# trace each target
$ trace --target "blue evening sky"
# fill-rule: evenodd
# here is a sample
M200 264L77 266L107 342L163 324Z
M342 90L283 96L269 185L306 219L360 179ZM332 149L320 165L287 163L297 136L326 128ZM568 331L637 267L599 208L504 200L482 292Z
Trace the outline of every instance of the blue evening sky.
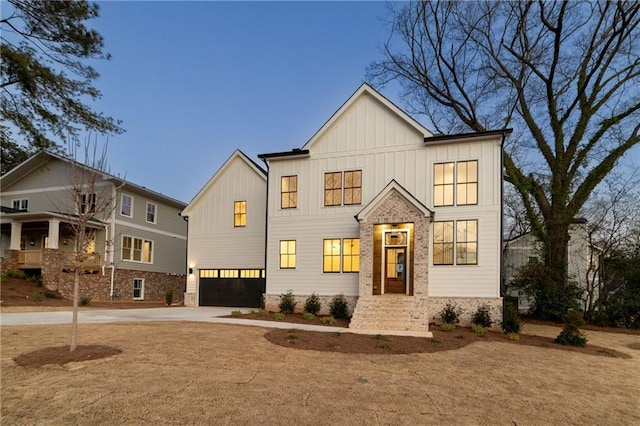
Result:
M127 180L188 203L234 150L238 148L257 161L257 154L289 150L302 146L363 82L367 64L381 57L380 49L390 33L386 25L388 4L384 2L100 2L100 17L89 24L103 34L106 52L112 54L112 60L92 62L102 76L95 83L104 95L94 108L122 121L127 133L110 137L109 163L112 174L126 175ZM390 86L382 93L402 107L397 90Z

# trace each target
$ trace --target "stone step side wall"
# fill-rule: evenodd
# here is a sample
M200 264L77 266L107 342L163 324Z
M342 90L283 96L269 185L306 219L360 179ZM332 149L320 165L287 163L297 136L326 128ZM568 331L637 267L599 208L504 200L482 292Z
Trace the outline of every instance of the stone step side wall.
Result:
M369 330L380 330L409 331L424 332L428 331L428 324L429 320L427 303L427 299L414 296L398 295L393 295L388 294L379 296L361 297L358 301L355 311L350 324L350 328Z

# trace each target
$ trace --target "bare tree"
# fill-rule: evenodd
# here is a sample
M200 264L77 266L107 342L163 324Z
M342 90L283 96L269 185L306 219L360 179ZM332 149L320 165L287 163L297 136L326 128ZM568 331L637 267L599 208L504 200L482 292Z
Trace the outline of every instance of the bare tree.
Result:
M384 59L371 65L367 76L381 86L395 79L403 86L407 101L414 112L426 114L438 131L483 131L489 129L513 127L514 133L504 155L505 178L518 192L533 232L542 243L545 266L558 286L567 286L569 226L600 182L611 172L622 157L640 141L640 2L627 1L609 2L485 1L481 2L414 2L406 4L394 16L392 33L384 48Z
M69 178L68 194L67 199L70 205L66 218L72 229L74 246L73 261L74 278L72 323L70 351L75 351L77 344L77 327L80 280L82 276L85 263L94 253L89 250L89 246L94 243L97 233L105 227L104 221L112 214L115 204L112 186L104 184L104 178L107 173L107 143L100 149L97 142L87 137L83 145L70 144L68 148L71 167Z

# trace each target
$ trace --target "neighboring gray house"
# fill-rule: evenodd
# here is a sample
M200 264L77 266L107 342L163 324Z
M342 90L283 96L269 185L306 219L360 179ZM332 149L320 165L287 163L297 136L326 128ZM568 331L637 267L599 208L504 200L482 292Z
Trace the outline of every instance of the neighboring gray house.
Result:
M598 298L597 292L599 280L599 270L601 250L589 243L589 237L587 227L587 221L583 219L576 219L569 229L570 239L568 249L568 270L569 280L575 282L584 291L591 287L594 291L593 300ZM530 307L530 302L523 293L509 286L521 271L522 267L532 263L541 261L541 245L532 233L527 233L504 242L504 277L506 288L506 296L517 297L519 310L526 312ZM585 294L582 301L584 306L587 300Z
M186 204L115 176L81 165L85 171L99 175L95 193L82 195L90 208L105 196L113 206L103 213L98 212L89 225L98 231L86 250L91 255L84 264L80 295L95 300L109 300L113 297L122 300L164 300L165 289L174 288L176 296L181 299L185 283L185 267L187 224L179 214ZM68 223L76 212L69 189L74 182L72 161L62 156L41 150L0 178L2 207L0 248L3 256L2 270L21 270L34 275L41 275L45 286L71 297L73 282L72 266L73 246L73 233Z

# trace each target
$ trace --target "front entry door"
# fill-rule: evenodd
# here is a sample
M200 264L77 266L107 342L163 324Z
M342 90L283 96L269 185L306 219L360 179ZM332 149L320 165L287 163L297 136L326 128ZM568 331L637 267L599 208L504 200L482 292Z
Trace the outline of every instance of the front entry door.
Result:
M385 284L384 293L397 293L406 294L406 247L397 247L389 248L389 247L385 249Z

